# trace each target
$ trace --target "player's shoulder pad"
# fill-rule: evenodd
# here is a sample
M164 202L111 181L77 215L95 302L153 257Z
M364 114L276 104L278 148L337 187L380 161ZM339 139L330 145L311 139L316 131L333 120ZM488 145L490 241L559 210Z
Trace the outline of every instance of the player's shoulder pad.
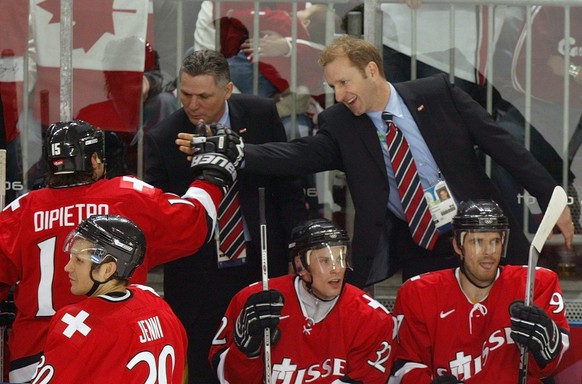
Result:
M137 289L151 293L154 295L159 297L159 294L151 287L145 285L137 284L131 284L131 285L127 287L130 289Z
M423 273L412 277L408 279L403 283L401 287L406 286L424 287L437 285L443 283L448 280L455 279L455 269L446 269L444 270Z
M362 290L347 283L342 293L342 297L339 305L345 306L348 312L354 314L359 314L362 316L356 316L352 319L355 321L360 318L367 322L376 320L382 322L389 318L393 318L387 307L377 300Z
M503 267L503 273L507 275L518 277L523 277L528 275L528 269L527 265L507 265ZM549 279L549 280L558 278L557 273L545 267L537 266L535 276L536 274L536 280L543 279Z
M127 190L132 190L143 193L147 195L154 195L156 192L156 188L148 183L133 176L125 175L127 176L122 176L111 179L112 185L117 185L120 189Z
M9 210L14 212L15 211L21 207L26 205L26 202L31 192L28 192L18 197L5 207L4 207L3 211L7 211Z

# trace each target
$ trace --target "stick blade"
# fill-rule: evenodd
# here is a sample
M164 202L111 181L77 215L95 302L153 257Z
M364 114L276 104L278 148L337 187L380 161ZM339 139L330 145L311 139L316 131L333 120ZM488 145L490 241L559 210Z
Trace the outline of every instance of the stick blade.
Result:
M531 245L540 253L548 237L551 233L558 219L567 205L568 198L564 189L560 186L556 186L553 192L549 203L543 218L533 239Z

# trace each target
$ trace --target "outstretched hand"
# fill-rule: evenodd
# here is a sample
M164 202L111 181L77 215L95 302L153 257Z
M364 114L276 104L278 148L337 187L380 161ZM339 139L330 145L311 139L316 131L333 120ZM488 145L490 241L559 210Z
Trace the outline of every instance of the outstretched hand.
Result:
M570 210L568 206L566 207L558 219L556 224L561 232L564 239L565 245L568 249L572 249L572 244L575 230L575 226L572 218Z
M235 132L228 128L222 127L216 124L209 125L205 125L205 134L206 138L202 141L218 142L219 138L224 137L223 147L222 150L218 147L217 152L227 155L235 165L238 165L244 155L244 143L242 138ZM190 161L192 160L192 156L195 152L193 141L196 137L200 137L203 135L190 133L182 132L177 135L175 142L180 151L188 155L186 160ZM241 129L240 134L244 133L246 129ZM236 154L236 159L232 158L232 154ZM229 153L225 152L226 150L230 151ZM235 151L232 150L234 147Z
M188 161L191 161L194 150L191 145L192 141L192 140L195 136L194 134L188 133L179 133L177 137L178 137L175 141L176 145L178 146L180 151L186 153L188 156Z
M226 190L233 184L237 177L236 168L242 160L244 155L244 143L238 134L222 124L213 123L208 125L201 121L195 128L196 133L191 135L191 140L189 144L191 151L189 158L191 161L191 171L194 179L202 179L213 183Z
M181 148L189 144L190 150L186 152L186 148L179 149L189 155L200 155L206 153L217 153L226 156L229 160L236 168L241 163L244 157L244 143L239 134L228 127L218 123L205 124L202 122L195 127L196 133L192 134L186 134L180 133L181 137L190 137L190 142L186 144L185 140L180 138L175 141Z

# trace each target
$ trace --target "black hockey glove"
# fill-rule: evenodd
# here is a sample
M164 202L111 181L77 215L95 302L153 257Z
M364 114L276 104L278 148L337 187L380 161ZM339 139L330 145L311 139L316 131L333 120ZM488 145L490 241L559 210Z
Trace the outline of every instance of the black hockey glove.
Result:
M227 157L222 154L216 153L200 153L192 156L191 168L191 172L193 179L201 179L211 182L224 189L228 189L233 184L237 177L237 172L235 166L231 163Z
M244 308L239 315L235 325L234 340L237 347L249 357L255 357L260 354L260 350L264 337L264 329L269 328L271 332L271 341L274 345L278 340L281 333L277 327L284 304L284 299L281 293L277 290L259 291L251 296L247 299Z
M203 123L199 123L196 128L197 135L192 139L191 144L194 151L193 155L204 153L219 153L225 155L237 168L244 157L244 144L242 139L237 133L221 124L212 123L208 126L212 132L212 136L206 136L206 127Z
M525 306L524 301L515 301L510 305L509 310L511 318L511 336L514 341L521 346L526 347L531 351L538 365L542 368L557 357L560 351L561 339L561 334L555 322L540 308L536 306Z
M458 380L454 375L444 375L436 378L430 383L433 384L462 384L463 382Z
M10 326L14 322L16 314L16 306L14 305L13 296L12 292L10 292L8 297L5 301L0 301L0 326ZM0 344L4 341L0 340Z

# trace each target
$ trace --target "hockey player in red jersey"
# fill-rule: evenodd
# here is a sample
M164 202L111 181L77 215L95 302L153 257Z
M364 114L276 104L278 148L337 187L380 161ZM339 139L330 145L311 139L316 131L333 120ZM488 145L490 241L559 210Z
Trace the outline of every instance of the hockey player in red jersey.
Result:
M272 383L304 383L308 382L327 383L386 383L392 363L395 320L386 308L358 288L344 282L345 272L349 265L349 239L346 232L335 224L325 219L313 219L293 229L290 246L291 260L296 274L269 279L269 291L261 291L261 283L256 283L240 291L231 301L213 342L209 357L220 381L241 384L251 383L258 384L264 381L263 337L265 328L271 328L271 339Z
M150 288L139 285L129 285L129 278L137 267L144 261L146 242L144 234L135 223L119 215L93 215L81 223L76 230L71 232L65 243L65 251L71 255L64 269L70 281L70 291L84 300L60 309L51 321L43 355L37 368L32 383L107 383L112 382L132 384L152 382L181 384L184 373L187 338L184 328L167 303Z
M399 289L393 311L399 322L398 345L393 369L389 384L463 384L517 383L520 364L520 346L526 346L529 352L528 384L542 383L541 379L552 374L569 345L569 326L565 316L565 306L557 275L548 269L537 268L532 306L524 306L527 266L500 266L500 260L505 256L509 228L507 218L494 201L465 202L453 222L455 252L460 256L461 267L423 274L407 280Z
M83 220L93 214L119 214L129 218L142 228L148 240L148 250L145 260L132 277L133 283L145 283L148 270L157 265L194 253L207 241L212 238L217 207L225 189L236 175L236 171L231 162L198 162L190 174L183 177L196 179L182 198L173 194L165 193L129 175L105 180L104 133L82 120L52 124L49 128L44 151L49 170L48 187L27 193L7 206L0 215L0 301L5 298L11 286L15 286L15 302L17 314L9 339L10 382L25 382L31 378L42 351L50 318L63 306L79 301L82 297L71 294L69 281L63 269L68 257L62 252L65 236ZM233 155L226 150L223 154L205 153L199 156L222 157Z

